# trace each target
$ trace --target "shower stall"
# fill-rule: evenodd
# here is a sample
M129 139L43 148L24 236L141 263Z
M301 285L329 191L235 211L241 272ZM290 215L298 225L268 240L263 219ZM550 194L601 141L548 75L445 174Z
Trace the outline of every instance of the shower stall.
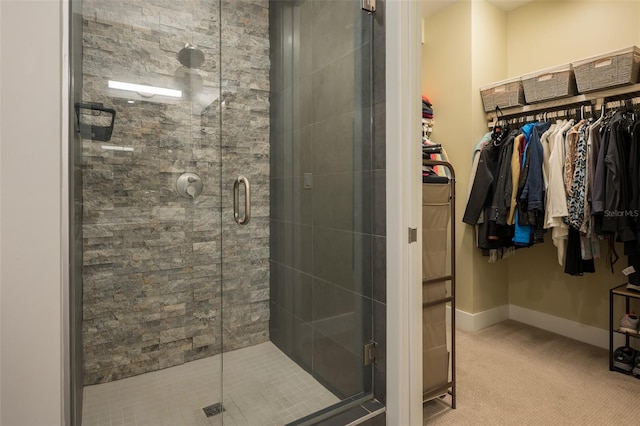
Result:
M71 90L74 133L70 146L72 258L72 394L75 424L259 425L303 424L377 395L382 400L384 368L371 357L375 340L383 340L385 271L384 129L378 124L384 90L382 20L363 8L360 0L74 0L70 2Z

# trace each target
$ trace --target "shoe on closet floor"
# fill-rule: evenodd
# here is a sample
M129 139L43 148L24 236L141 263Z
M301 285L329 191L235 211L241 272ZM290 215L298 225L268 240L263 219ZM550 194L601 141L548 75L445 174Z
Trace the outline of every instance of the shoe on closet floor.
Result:
M639 330L640 322L640 317L635 314L631 313L629 314L625 314L620 320L620 326L619 330L622 331L635 334L638 334Z
M623 346L618 348L614 351L613 359L613 363L614 367L620 370L630 373L634 370L636 357L636 351L632 348L627 346Z

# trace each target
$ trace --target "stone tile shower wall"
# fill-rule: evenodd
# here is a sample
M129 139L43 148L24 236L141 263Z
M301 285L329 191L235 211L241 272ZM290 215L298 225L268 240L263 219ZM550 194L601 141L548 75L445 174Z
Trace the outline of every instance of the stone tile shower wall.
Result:
M118 111L114 132L110 142L83 140L83 287L84 384L105 382L175 365L268 340L269 310L269 42L268 1L225 1L221 12L217 0L83 0L83 102L99 102ZM232 220L230 180L242 172L253 181L253 222L241 230ZM113 80L180 89L185 92L181 100L108 90L106 81ZM180 197L175 190L176 179L182 172L195 172L203 178L204 192L195 201ZM179 64L176 53L188 42L198 45L206 55L202 68L191 72ZM132 152L102 150L103 145L133 147ZM243 238L241 254L232 239ZM220 45L220 24L224 29Z

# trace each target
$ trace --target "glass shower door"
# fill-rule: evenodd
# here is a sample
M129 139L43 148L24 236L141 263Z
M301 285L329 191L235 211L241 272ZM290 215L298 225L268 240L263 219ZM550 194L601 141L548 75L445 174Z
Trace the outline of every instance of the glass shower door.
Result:
M83 424L169 424L282 425L371 394L373 368L365 363L363 346L371 341L373 224L371 109L372 16L360 9L360 1L284 0L73 0L72 5L72 94L76 130L73 143L74 176L78 270L73 279L77 318L77 390L84 386Z
M74 0L72 55L75 95L73 101L77 118L76 146L80 148L82 173L74 182L82 188L82 235L82 277L74 276L74 286L82 285L82 353L84 393L83 424L166 424L195 425L208 421L203 408L209 408L209 424L222 424L215 410L222 399L221 201L220 184L220 119L219 36L220 10L218 1L182 0Z
M372 369L363 358L363 346L372 339L372 109L371 105L372 15L360 9L360 1L293 0L289 1L249 1L221 0L220 76L221 96L222 293L223 351L223 415L225 424L286 424L330 406L340 406L346 400L372 393Z

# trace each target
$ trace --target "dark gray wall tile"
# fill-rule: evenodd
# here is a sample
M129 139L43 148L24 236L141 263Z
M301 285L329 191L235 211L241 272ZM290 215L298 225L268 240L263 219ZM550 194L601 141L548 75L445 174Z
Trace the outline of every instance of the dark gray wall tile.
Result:
M373 48L374 52L373 57L373 97L372 99L374 104L386 101L386 77L385 58L386 52L385 39L385 35L383 34L373 39Z
M379 102L374 104L373 109L373 126L372 149L372 168L375 170L386 169L386 102Z
M352 56L346 56L312 74L313 112L313 116L314 122L320 122L326 120L332 116L337 115L357 109L361 106L358 101L354 99L354 95L357 85L354 75L354 60Z
M292 258L288 258L285 254L286 243L285 232L285 223L277 220L270 220L270 260L286 265L291 265L293 260Z
M376 343L376 368L386 371L386 344L387 340L386 335L387 328L386 327L386 305L375 301L373 303L373 318L374 322L373 327L373 339Z
M294 128L302 128L313 124L315 121L314 115L315 101L314 97L316 92L313 91L313 80L312 76L298 75L295 77L292 95L292 103L288 104L291 108L284 112L292 117L292 124Z
M386 284L386 275L387 271L386 266L386 237L373 236L372 239L372 264L373 298L374 300L382 303L386 303L386 295L387 291Z
M313 173L313 162L314 154L313 150L314 132L314 128L312 125L294 129L293 134L293 141L292 145L293 155L293 176L301 177L306 173Z
M343 297L351 299L354 303L349 308L351 312L337 312L339 309L316 306L314 311L316 315L315 320L313 323L314 328L346 349L356 354L361 353L363 344L370 341L372 337L371 325L372 305L371 299L356 295L346 295ZM331 290L327 293L331 294ZM320 289L320 286L315 287Z
M372 188L373 196L373 206L372 210L373 214L373 234L382 236L386 235L386 170L377 170L373 172L373 190Z
M289 268L293 280L294 348L290 355L330 388L340 394L351 395L355 390L370 388L374 373L361 367L362 350L362 342L373 339L371 315L380 315L379 310L372 313L372 282L376 275L376 297L384 300L386 275L384 238L380 238L374 252L372 237L376 219L378 232L384 232L384 189L383 173L377 175L378 184L376 188L371 169L384 170L384 102L377 105L377 114L374 119L372 69L373 57L379 56L382 37L373 43L373 25L379 38L383 33L384 19L362 11L356 2L326 1L277 2L279 7L292 6L291 26L282 28L283 37L291 37L293 55L290 61L283 52L272 57L282 69L282 75L292 72L291 86L283 82L279 93L274 93L272 113L272 144L271 155L276 164L271 166L271 258ZM304 190L304 173L310 173L313 188ZM384 91L383 78L377 82L378 90ZM279 135L279 129L292 134L290 138ZM280 299L279 288L271 291Z
M302 225L293 225L293 239L292 248L294 251L294 268L299 270L310 275L313 271L313 230L312 226Z
M284 177L284 135L274 133L272 126L272 130L270 134L270 148L269 152L270 162L270 178L280 178Z
M294 322L293 315L272 302L270 308L271 312L270 315L269 324L270 340L285 353L291 353L294 346Z
M372 139L371 130L371 108L366 108L361 110L351 111L332 117L313 126L313 173L320 174L351 172L371 169L371 145Z
M272 261L270 263L270 301L282 309L293 313L294 304L293 299L293 276L294 272L289 268L280 263Z
M294 25L293 40L293 50L294 54L293 59L293 65L294 73L299 77L307 78L313 73L312 62L315 53L313 50L313 35L312 31L313 23L313 2L299 2L295 4L293 12Z
M385 35L386 29L385 23L386 9L386 0L376 0L376 11L373 15L373 21L374 19L373 28L373 37L374 39Z
M270 184L270 192L271 198L270 202L271 210L271 218L275 220L307 225L311 225L312 217L312 209L313 195L311 190L304 188L304 181L302 176L294 176L296 177L276 178L271 179Z
M371 172L364 172L360 173L346 173L323 175L314 175L313 203L315 207L313 218L313 225L320 228L329 228L371 234Z
M314 275L324 280L366 296L371 296L371 235L358 234L330 229L319 229L314 233L313 250L313 267Z
M301 320L294 316L293 323L293 347L291 353L292 358L307 371L311 373L313 372L313 330L310 324Z
M296 269L306 273L311 273L313 265L312 252L313 248L312 227L288 222L272 220L270 223L270 255L272 260L284 264L292 269Z
M312 68L314 72L341 58L362 44L359 35L354 34L358 24L358 16L360 12L357 2L329 2L319 2L314 7L316 13L312 25L312 49L314 53L312 61Z
M284 39L283 32L283 16L284 10L283 3L278 1L270 3L269 14L269 21L270 61L270 72L269 76L272 94L281 90L284 85L283 70L283 43Z
M297 271L292 271L293 280L292 284L293 304L293 312L295 317L305 322L311 322L313 318L313 276Z
M353 395L364 390L363 383L363 375L362 358L345 349L340 345L318 332L314 332L314 377L325 383L340 397L344 397Z
M386 370L383 370L376 365L374 368L374 387L373 385L374 392L374 396L377 400L386 405Z
M352 319L355 319L356 314L361 296L343 288L321 280L315 279L313 283L313 290L314 294L313 305L313 321L314 325L318 324L322 321L333 319L342 316L347 316ZM327 329L330 327L323 327Z

